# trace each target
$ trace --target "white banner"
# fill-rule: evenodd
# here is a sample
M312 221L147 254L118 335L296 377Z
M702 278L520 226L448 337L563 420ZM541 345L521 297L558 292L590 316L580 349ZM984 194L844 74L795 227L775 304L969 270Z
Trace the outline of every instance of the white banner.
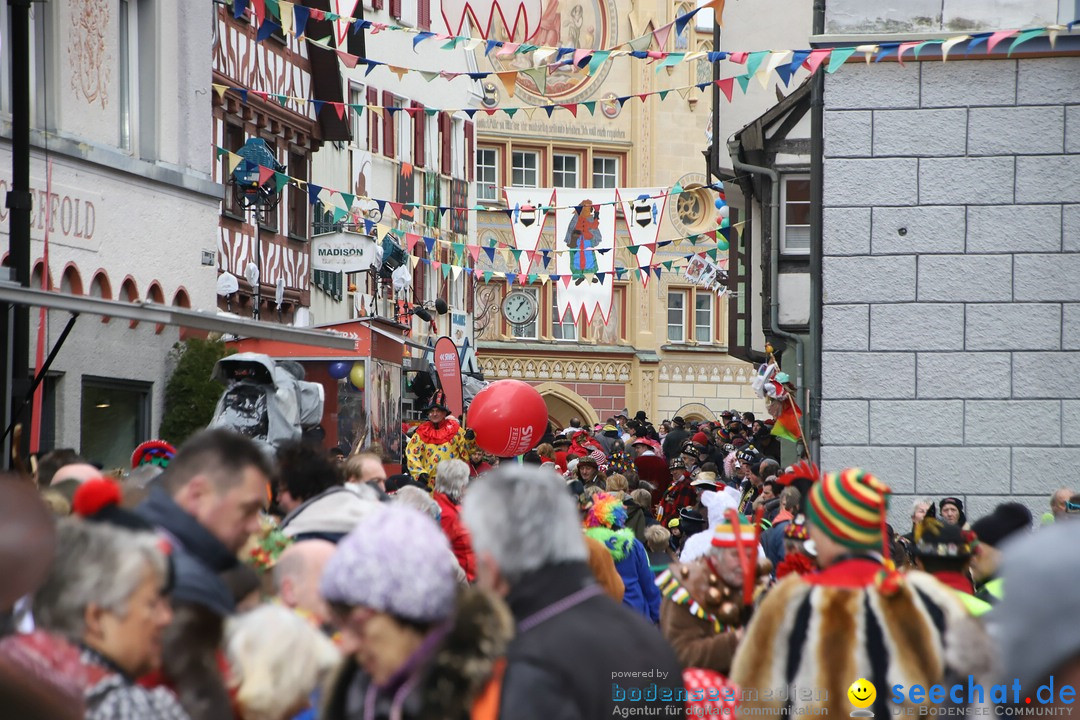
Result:
M338 232L314 237L311 242L311 270L338 272L358 272L371 269L376 261L376 244L371 236L355 233Z
M650 266L656 250L656 242L668 195L668 187L658 188L617 189L617 192L630 238L630 245L637 246L636 259L642 284L647 286Z
M589 321L598 309L606 322L610 314L614 284L615 189L556 189L557 200L555 242L558 273L562 287L557 294L559 315L564 317L567 307L576 320L584 313Z
M552 206L553 188L503 188L507 206L511 211L511 227L514 237L515 247L521 251L519 258L519 272L526 275L530 272L533 258L549 213L541 209Z

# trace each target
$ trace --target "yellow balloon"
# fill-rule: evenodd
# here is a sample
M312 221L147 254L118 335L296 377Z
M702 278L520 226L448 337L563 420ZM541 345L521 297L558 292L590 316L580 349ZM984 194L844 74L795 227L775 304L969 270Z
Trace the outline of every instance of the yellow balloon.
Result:
M358 390L364 390L365 376L365 368L363 362L356 362L350 371L349 376L350 381Z

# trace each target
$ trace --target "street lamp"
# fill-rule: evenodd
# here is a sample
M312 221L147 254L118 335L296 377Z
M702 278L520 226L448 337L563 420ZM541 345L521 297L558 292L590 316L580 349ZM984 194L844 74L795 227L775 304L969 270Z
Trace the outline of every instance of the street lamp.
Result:
M256 258L253 272L244 272L245 276L252 285L254 296L252 317L257 320L260 318L262 270L261 265L261 225L270 212L275 211L281 199L274 176L262 180L262 167L277 173L283 172L286 168L278 162L265 140L261 138L249 138L236 153L243 159L232 172L230 178L235 200L245 210L251 210L254 219L255 231L255 248Z

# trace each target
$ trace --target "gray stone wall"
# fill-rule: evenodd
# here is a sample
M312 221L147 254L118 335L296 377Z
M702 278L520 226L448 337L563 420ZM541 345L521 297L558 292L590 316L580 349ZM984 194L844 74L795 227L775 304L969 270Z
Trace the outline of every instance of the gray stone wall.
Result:
M1059 486L1080 490L1080 305L1080 58L1043 59L851 64L826 78L823 213L822 464L828 471L856 465L874 472L894 489L892 521L906 532L912 497L964 496L970 518L978 518L1008 496L1028 503L1037 516L1048 509L1049 494Z

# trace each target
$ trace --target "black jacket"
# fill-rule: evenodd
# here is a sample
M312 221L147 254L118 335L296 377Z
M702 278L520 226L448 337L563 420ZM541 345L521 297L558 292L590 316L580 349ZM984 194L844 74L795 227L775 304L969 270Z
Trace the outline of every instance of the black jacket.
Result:
M171 599L174 610L173 620L163 636L162 671L175 690L180 701L192 720L233 720L228 692L217 663L218 651L223 639L224 618L235 610L233 596L218 574L238 565L237 557L193 517L177 505L163 488L154 488L137 512L170 541L175 577Z
M662 444L662 448L665 458L669 461L679 456L682 446L690 437L689 432L683 429L675 428L666 435Z
M650 684L658 697L683 687L681 670L673 651L657 630L635 612L603 594L593 596L519 633L508 649L506 670L502 685L499 717L503 720L590 720L614 716L616 709L656 708L654 716L681 717L685 714L684 703L673 700L629 701L630 694L640 691L648 696ZM516 623L593 584L592 573L583 561L544 567L517 581L507 598ZM635 678L631 673L645 673Z

